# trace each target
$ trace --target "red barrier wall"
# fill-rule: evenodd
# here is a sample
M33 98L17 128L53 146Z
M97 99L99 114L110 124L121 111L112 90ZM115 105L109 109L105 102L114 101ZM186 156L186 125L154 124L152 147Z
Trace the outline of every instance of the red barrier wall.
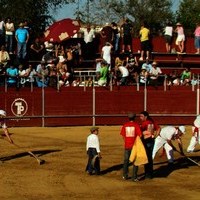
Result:
M63 126L86 125L92 125L93 121L93 97L92 88L87 88L86 92L80 86L79 88L67 87L58 92L54 89L46 88L42 94L42 89L36 87L31 93L29 88L23 88L19 91L15 91L14 89L9 89L7 93L1 92L0 108L6 110L9 120L8 119L9 126ZM197 95L196 91L192 91L191 87L178 87L172 87L171 90L164 91L162 86L156 90L150 87L147 88L147 109L152 116L161 124L192 124L196 111L196 103ZM113 91L109 91L109 88L105 87L96 87L95 92L96 117L95 120L96 124L101 125L116 125L121 124L127 120L127 113L132 112L139 113L144 110L144 88L140 86L140 91L136 91L136 87L130 87L119 87L113 88ZM43 93L44 95L44 115L42 119L43 112L42 105ZM178 116L169 116L173 114Z

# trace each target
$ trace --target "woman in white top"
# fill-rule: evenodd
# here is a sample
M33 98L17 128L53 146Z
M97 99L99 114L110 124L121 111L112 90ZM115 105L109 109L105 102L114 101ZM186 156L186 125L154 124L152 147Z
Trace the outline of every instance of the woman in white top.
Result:
M14 24L15 23L11 22L11 18L8 17L5 24L5 39L7 51L10 53L8 54L12 54L13 46L13 42L14 28Z
M185 36L183 26L182 27L181 23L177 23L176 26L177 26L175 32L176 30L177 34L176 45L178 45L180 52L181 53L183 53L184 52L185 44L184 45L185 41Z

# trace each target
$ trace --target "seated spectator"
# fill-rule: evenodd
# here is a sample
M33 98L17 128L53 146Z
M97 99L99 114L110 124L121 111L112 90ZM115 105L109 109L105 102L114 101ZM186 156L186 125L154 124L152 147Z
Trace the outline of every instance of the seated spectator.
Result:
M140 75L139 80L140 85L143 85L148 84L149 80L149 74L145 66L142 67L139 77Z
M137 83L138 83L138 80L141 69L140 69L136 56L134 58L133 54L130 54L128 58L127 56L127 68L129 72L129 76L130 82Z
M185 69L181 74L180 81L182 86L183 85L189 85L191 81L191 72L189 67L186 67Z
M41 61L42 58L45 52L44 46L40 41L38 37L37 36L32 44L31 43L30 50L30 60L37 61Z
M167 77L167 84L168 86L175 85L179 85L180 84L180 80L177 70L172 70L172 71Z
M162 74L162 72L160 68L160 67L157 66L157 62L154 61L152 64L152 68L149 73L150 83L152 85L156 86L160 83L158 82L163 82L164 80L160 77L158 76Z
M107 82L108 72L108 64L104 59L101 64L101 68L99 76L97 77L98 79L98 85L101 86L106 86Z
M98 76L100 73L101 67L101 63L103 59L102 58L98 58L95 60L96 64L96 75Z
M47 67L46 67L44 62L40 62L42 63L38 65L36 71L36 76L37 74L36 80L38 87L47 87L49 82L49 71Z
M10 60L10 57L8 51L7 53L6 49L4 45L1 46L0 57L0 63L3 64L3 68L4 66L5 68Z
M25 74L26 76L26 71L21 63L18 67L18 73L19 77L18 75L18 81L19 87L24 87L26 82L26 78Z
M17 88L18 73L18 69L12 65L11 65L6 69L7 81L7 85L10 86L16 86Z
M120 78L121 76L120 81L120 85L123 86L128 85L129 72L126 66L126 61L124 61L123 64L118 66L118 69L120 73Z
M66 70L63 68L62 68L58 71L59 81L59 87L64 86L69 86L69 81L70 73ZM72 83L75 85L75 82Z
M26 81L25 85L30 86L32 83L34 86L35 82L35 78L37 74L36 71L30 63L28 67L26 70L26 72L24 76L26 77Z
M145 68L149 74L150 70L151 72L152 66L149 60L149 59L146 59L146 62L142 64L142 68L144 69Z

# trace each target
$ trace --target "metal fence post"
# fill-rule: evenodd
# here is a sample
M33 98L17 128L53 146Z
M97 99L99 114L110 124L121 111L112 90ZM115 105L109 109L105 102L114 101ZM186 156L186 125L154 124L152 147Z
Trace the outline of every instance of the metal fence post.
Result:
M95 99L96 101L95 96L95 88L93 83L93 93L92 91L93 99L92 97L93 101L93 112L92 110L93 114L92 112L93 117L91 118L93 118L93 122L92 123L94 127L96 123L95 119L96 111L96 104L95 106L96 102Z

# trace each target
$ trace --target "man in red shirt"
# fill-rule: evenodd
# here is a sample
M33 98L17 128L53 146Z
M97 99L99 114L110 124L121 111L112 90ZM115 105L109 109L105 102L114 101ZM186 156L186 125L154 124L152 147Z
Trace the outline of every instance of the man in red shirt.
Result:
M124 145L125 149L124 154L123 174L123 179L126 180L128 179L128 175L129 159L133 145L134 145L135 140L137 136L141 137L141 132L139 124L134 121L136 116L137 115L132 113L128 115L129 121L127 122L122 126L120 134L121 134L124 140ZM133 178L132 176L133 181L138 181L137 175L138 167L138 166L133 165Z
M141 125L142 137L142 141L145 148L148 159L148 163L146 164L145 165L145 178L149 178L149 179L153 178L153 162L152 155L155 139L155 137L159 134L161 129L159 125L150 117L148 112L146 111L142 111L140 114Z

